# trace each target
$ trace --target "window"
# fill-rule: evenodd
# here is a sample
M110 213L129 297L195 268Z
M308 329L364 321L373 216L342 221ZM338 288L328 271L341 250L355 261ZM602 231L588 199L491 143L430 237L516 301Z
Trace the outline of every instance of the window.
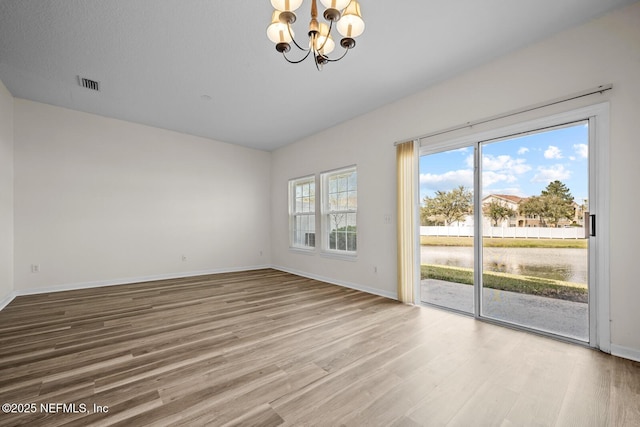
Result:
M322 218L324 242L323 247L326 251L355 255L357 247L357 172L355 167L343 169L322 174Z
M289 181L289 202L290 224L290 243L292 247L306 249L315 248L315 213L316 209L315 194L315 177L312 176Z

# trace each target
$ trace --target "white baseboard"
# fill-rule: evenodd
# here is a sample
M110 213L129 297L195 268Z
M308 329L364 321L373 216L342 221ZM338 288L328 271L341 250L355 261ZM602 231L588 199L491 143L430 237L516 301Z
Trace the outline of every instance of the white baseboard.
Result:
M342 281L338 281L322 276L277 266L267 265L258 265L233 268L225 268L157 275L125 278L65 284L42 288L20 290L16 290L0 301L0 310L7 306L16 296L40 294L94 288L99 287L114 286L137 283L169 279L173 279L211 274L215 274L256 270L270 268L312 279L329 283L392 299L397 300L397 294L353 283Z
M99 287L112 286L145 282L169 279L174 279L212 274L236 272L257 270L271 267L268 265L262 265L260 266L247 266L243 267L214 269L186 272L147 276L85 282L58 285L44 288L39 288L14 291L11 300L16 296L25 295L32 295L73 290L86 289ZM0 305L0 309L5 306Z
M17 295L15 292L11 292L11 293L1 300L0 301L0 311L5 308L8 304L12 302L13 300Z
M640 350L638 349L627 348L627 347L611 344L611 354L620 357L640 362Z
M308 278L356 290L392 299L397 300L397 293L385 291L379 289L373 288L358 284L343 281L339 281L318 275L312 274L283 267L271 265L271 268L285 272Z

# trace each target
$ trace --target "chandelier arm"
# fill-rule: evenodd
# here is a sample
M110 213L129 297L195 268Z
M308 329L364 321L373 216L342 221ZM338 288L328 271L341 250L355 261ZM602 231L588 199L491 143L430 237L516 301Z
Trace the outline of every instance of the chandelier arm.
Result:
M320 54L323 58L329 62L336 62L344 58L350 49L345 49L343 54L340 57L332 59L327 56Z
M314 61L316 68L318 71L322 71L323 65L323 64L318 61L318 58L321 56L318 54L314 54Z
M318 50L318 53L322 51L330 37L332 29L333 21L330 21L330 25L323 43L317 50ZM322 56L324 57L325 56L321 54L321 56Z
M299 60L292 60L287 57L285 53L286 52L283 52L283 56L287 62L294 64L297 64L302 62L310 55L311 51L312 50L308 50L306 51L307 53Z
M291 28L291 26L288 22L287 25L288 31L291 39L297 48L301 50L302 51L308 51L311 49L305 49L300 46L297 42L294 37Z

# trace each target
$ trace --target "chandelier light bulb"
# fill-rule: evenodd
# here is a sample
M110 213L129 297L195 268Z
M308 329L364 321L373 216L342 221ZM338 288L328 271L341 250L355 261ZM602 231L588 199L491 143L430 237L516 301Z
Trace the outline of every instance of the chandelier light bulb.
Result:
M271 4L276 10L283 11L292 12L299 8L304 0L271 0Z
M276 10L273 12L271 24L267 28L267 35L269 39L274 43L290 43L292 40L293 30L290 34L287 24L280 22L280 10Z
M341 16L341 11L346 8L350 1L351 0L321 0L321 2L325 7L326 9L323 16L326 20L335 22L339 20Z
M337 10L341 11L347 7L347 6L350 2L350 0L321 0L321 3L327 8L337 9Z
M323 55L327 55L331 53L335 48L335 43L329 31L328 25L324 23L320 23L319 28L319 32L315 40L315 44L314 49Z
M353 38L357 37L363 33L365 28L365 23L361 16L359 2L356 0L352 0L347 7L342 15L341 19L336 24L339 33L346 38Z

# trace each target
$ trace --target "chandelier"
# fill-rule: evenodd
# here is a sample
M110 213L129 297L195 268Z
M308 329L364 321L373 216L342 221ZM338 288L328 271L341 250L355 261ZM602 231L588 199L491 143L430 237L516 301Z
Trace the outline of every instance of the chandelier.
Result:
M309 43L299 43L295 40L292 25L297 19L295 12L302 4L304 0L271 0L271 3L276 10L273 12L271 24L267 27L267 37L276 44L276 50L281 53L288 62L296 64L302 62L312 54L317 69L321 70L326 63L339 61L356 45L355 38L363 33L365 25L360 12L360 6L357 0L320 0L326 9L322 15L327 23L318 21L317 1L311 0L311 19L308 30ZM340 45L344 50L341 55L334 58L328 56L335 48L332 32L334 24L341 36ZM291 42L304 55L298 59L292 59L286 55L291 49Z

